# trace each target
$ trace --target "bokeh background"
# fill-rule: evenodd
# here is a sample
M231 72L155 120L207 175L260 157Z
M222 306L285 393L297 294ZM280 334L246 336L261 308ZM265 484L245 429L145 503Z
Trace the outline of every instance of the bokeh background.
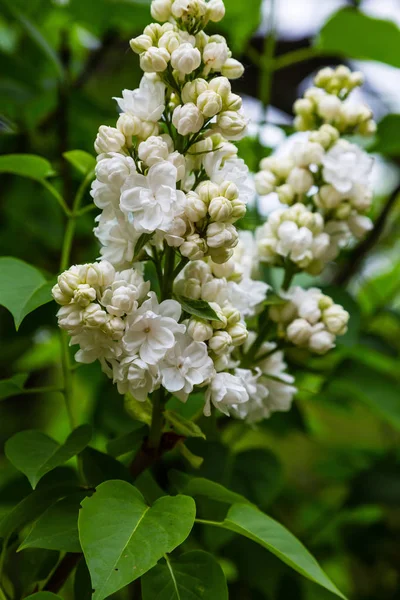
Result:
M349 249L319 283L351 312L351 327L334 352L323 358L312 359L295 352L287 356L291 371L296 375L299 392L291 413L277 414L253 431L231 422L224 428L224 445L216 449L220 464L206 458L201 474L217 480L229 461L231 468L224 483L248 496L285 525L307 545L342 590L354 600L400 600L400 256L400 4L399 0L365 0L359 3L334 0L226 0L227 18L214 29L225 34L236 57L247 66L244 78L234 83L235 91L244 96L251 136L240 144L240 152L254 171L261 157L268 155L291 134L292 105L319 67L344 63L365 73L366 84L356 97L370 104L379 123L377 135L365 145L375 155L374 178L375 197L372 215L377 227L359 247ZM50 159L55 172L52 182L62 193L70 206L81 177L61 156L69 149L92 151L98 125L116 123L116 104L111 98L137 86L141 75L137 59L127 44L150 20L148 0L0 0L0 153L35 153ZM35 181L1 174L0 254L20 258L39 268L49 280L58 273L65 224L63 215L51 195ZM16 334L11 314L0 306L0 377L1 381L26 372L25 388L56 385L60 378L60 351L53 302L29 314ZM232 600L327 600L334 597L299 577L265 551L242 539L225 545L222 538L216 548L230 579ZM74 398L81 421L94 423L97 431L96 446L104 451L105 441L130 429L121 398L94 364L76 370ZM8 395L0 381L0 448L15 431L36 427L62 441L69 429L60 393ZM0 518L30 490L28 485L0 455ZM92 232L94 211L80 217L72 253L74 262L93 261L99 253ZM252 229L277 201L271 197L260 199L242 226ZM260 57L276 55L275 72ZM311 280L298 278L306 286Z

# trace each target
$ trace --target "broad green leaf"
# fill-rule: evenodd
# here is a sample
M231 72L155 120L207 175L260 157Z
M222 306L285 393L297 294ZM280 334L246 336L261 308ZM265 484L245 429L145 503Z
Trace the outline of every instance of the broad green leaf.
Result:
M92 596L92 588L90 576L84 557L82 557L78 564L77 568L75 572L74 581L74 596L75 600L91 600Z
M130 432L126 434L115 439L111 440L107 443L107 450L110 455L114 457L117 457L130 452L134 451L138 448L149 429L145 426L140 425Z
M39 156L27 154L12 154L0 156L0 173L8 173L41 181L54 174L51 164L44 158Z
M223 527L242 535L261 545L302 575L345 600L345 598L321 568L316 560L296 537L292 534L282 525L253 506L241 504L235 504L230 509L224 522Z
M228 504L248 503L248 501L244 496L232 491L220 484L211 480L201 477L191 477L184 473L173 470L169 476L173 485L183 494L191 496L203 496L212 500Z
M85 151L81 150L71 150L63 153L63 157L79 171L84 175L87 175L90 171L94 169L96 165L96 159L92 155Z
M165 419L169 425L176 433L185 437L200 437L204 439L207 437L205 435L197 424L187 419L178 413L174 411L170 410L165 410L164 415Z
M10 311L14 319L16 329L18 329L25 316L40 306L52 300L49 290L49 284L41 273L34 267L21 260L11 257L0 257L0 304Z
M259 28L261 17L261 10L262 0L247 0L247 3L242 0L230 0L225 3L226 7L226 14L223 20L218 23L218 33L225 33L228 37L230 47L236 55L244 52L247 45L253 34Z
M175 298L181 305L183 310L187 313L198 317L203 319L210 320L221 321L216 313L211 307L209 303L203 300L195 300L179 295L175 296Z
M80 492L69 496L58 501L47 509L34 524L31 530L19 548L21 550L28 548L38 548L63 551L68 552L81 552L78 530L78 516L81 502L85 496L84 492Z
M83 472L86 481L91 487L95 487L107 480L114 479L124 480L130 482L133 480L127 467L115 458L107 454L101 452L90 447L86 447L81 454L81 460Z
M93 496L84 500L79 516L79 532L81 544L91 577L93 592L93 600L102 600L141 576L153 567L164 554L171 552L187 538L193 526L195 515L195 505L193 499L186 496L164 497L157 500L151 508L147 505L136 488L126 482L114 480L105 482L99 486Z
M14 532L19 530L39 517L48 507L59 499L64 497L71 493L76 492L76 487L71 485L57 485L36 490L30 494L15 506L0 522L0 538L6 538Z
M28 373L18 373L8 379L4 380L0 380L0 400L2 400L19 394L24 389L24 385L29 375Z
M379 123L374 145L368 150L388 156L400 157L400 114L388 114Z
M35 488L39 480L47 473L56 467L66 462L71 458L82 451L86 447L90 441L92 433L90 425L82 425L76 429L70 434L65 443L61 445L45 434L39 431L33 430L27 430L19 432L10 438L5 445L5 454L12 464L19 470L27 476L33 488Z
M220 565L212 554L199 550L194 550L181 555L178 559L165 561L157 565L142 578L142 592L143 600L228 600L228 590L225 576Z
M152 237L154 233L142 233L137 241L134 250L134 256L137 256L139 253L149 241Z
M336 372L329 385L327 390L339 394L357 398L359 400L364 402L378 415L390 423L396 429L400 430L400 385L399 381L379 372L371 367L367 367L355 361L345 361Z
M34 594L27 597L26 600L61 600L63 599L59 596L51 592L43 591Z
M335 13L323 26L315 43L316 47L326 52L338 53L339 55L357 59L379 61L400 68L400 30L394 22L370 17L355 8L347 7Z
M261 509L267 508L280 491L282 484L282 468L280 463L274 453L268 449L250 449L235 455L231 477L228 484L232 489L241 494L251 501Z

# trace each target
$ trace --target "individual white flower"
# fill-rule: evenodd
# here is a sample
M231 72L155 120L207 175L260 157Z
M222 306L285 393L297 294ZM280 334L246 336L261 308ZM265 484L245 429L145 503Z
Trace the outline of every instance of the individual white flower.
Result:
M94 145L95 149L98 154L113 152L120 152L125 145L125 136L117 129L113 127L102 125L99 129Z
M300 318L293 320L288 327L286 331L286 335L289 340L293 343L298 346L307 346L309 340L312 333L312 326L307 320Z
M133 224L126 221L124 219L110 218L105 210L97 219L98 225L94 229L94 233L100 242L101 246L100 252L103 259L108 260L115 268L125 268L130 265L134 256L134 249L140 235L133 226Z
M315 142L309 141L301 142L299 141L294 144L291 156L296 166L301 167L307 167L312 164L319 165L323 159L325 151L321 144Z
M158 73L162 72L166 70L170 59L170 55L168 51L164 48L158 48L152 46L146 51L140 55L140 66L142 70L146 73Z
M347 330L347 324L349 320L350 316L348 312L341 306L337 304L334 304L329 307L323 311L322 319L327 328L329 332L335 335L343 335Z
M171 57L171 64L173 68L177 70L181 74L186 75L191 73L199 67L201 63L201 56L200 52L198 48L194 48L191 43L182 43L177 49L172 52Z
M158 229L162 229L170 225L176 213L179 206L185 203L185 194L181 191L176 189L177 170L168 160L153 165L146 176L136 173L127 181L121 195L120 206L122 211L133 216L133 226L137 231L151 233Z
M168 21L171 16L171 12L172 0L152 0L151 5L151 16L156 20L162 22Z
M325 155L322 162L323 166L323 176L326 182L332 184L340 193L345 194L351 193L356 185L363 184L369 180L373 164L373 158L357 146L351 143L346 140L340 139Z
M222 20L225 14L225 8L223 0L209 0L207 7L207 16L210 21L214 22L218 22Z
M233 80L242 77L244 70L244 65L237 60L233 58L228 58L222 66L221 71L222 75L228 78Z
M219 410L226 415L229 415L231 408L249 401L249 395L240 378L226 372L222 372L216 374L212 380L210 385L207 390L205 398L206 401L204 409L204 413L207 417L211 415L211 403Z
M241 313L245 317L249 317L255 315L260 304L265 300L267 292L270 286L262 281L250 279L249 277L243 277L239 283L232 281L228 282L229 294L230 301Z
M145 121L149 121L156 122L160 120L165 108L165 92L166 86L161 80L154 80L145 75L141 79L139 87L133 91L129 90L123 90L122 94L122 98L115 98L121 111Z
M197 106L206 118L212 118L222 110L222 99L220 95L212 90L206 90L198 96L197 101Z
M100 363L104 372L110 377L112 374L109 364L120 356L122 351L119 343L115 341L106 333L100 329L96 328L91 328L83 331L71 337L71 345L79 344L80 348L75 355L75 360L80 363L89 364L98 360Z
M73 303L66 305L62 306L57 313L58 323L59 327L67 331L71 335L77 333L82 330L83 320L83 310L81 306L77 304Z
M194 340L198 342L204 342L208 340L212 337L213 333L213 329L210 323L202 319L195 317L191 317L187 325L187 332L190 337Z
M246 421L251 424L257 423L269 416L270 412L266 405L266 400L269 394L268 388L259 377L262 375L260 368L256 368L254 372L249 369L236 368L235 375L240 379L248 394L249 398L248 402L242 403L232 407L231 412L232 416Z
M208 346L216 355L220 355L226 352L232 344L232 339L227 331L216 331L212 338L208 342Z
M293 385L294 378L286 372L286 364L284 361L284 356L282 351L270 352L272 353L258 364L264 376L262 382L268 388L269 394L265 402L267 407L270 412L281 411L288 411L291 407L293 397L297 390ZM260 350L260 355L264 354L268 350L272 351L274 348L274 344L264 344Z
M255 193L254 183L250 176L248 167L243 159L236 157L237 150L233 144L226 144L227 148L222 148L220 150L206 154L203 161L204 167L209 178L215 184L222 184L227 181L236 184L239 192L239 199L245 204L251 203L254 199Z
M140 143L138 147L138 155L140 159L144 162L150 167L160 162L168 160L169 154L169 149L168 144L162 136L150 136L147 140Z
M119 191L121 187L130 174L134 173L136 169L135 163L131 157L112 152L107 154L107 155L96 163L95 172L97 180L101 183L109 185L115 190ZM101 206L100 208L105 208L105 206Z
M206 71L213 70L220 70L225 63L229 56L229 50L225 40L222 36L212 36L209 41L206 45L203 51L203 61L206 67Z
M318 325L314 326L318 329L312 334L309 340L308 345L309 349L313 352L321 355L326 353L335 346L334 339L335 341L335 336L331 333L323 328L318 328Z
M196 133L201 130L204 124L204 118L201 112L194 103L189 103L177 106L173 113L172 121L177 130L180 135L186 136L192 133Z
M206 234L207 245L211 248L231 248L235 246L237 242L238 238L238 234L236 228L232 224L228 223L214 222L207 227Z
M193 390L194 386L202 384L211 378L215 372L213 362L208 355L207 347L205 343L195 341L186 334L178 334L176 337L176 344L166 354L160 364L160 369L162 385L169 391L184 401Z
M168 350L174 346L175 342L175 334L185 332L185 326L178 323L181 313L181 307L179 303L174 300L166 300L159 304L154 292L150 292L148 300L144 301L140 308L128 319L127 329L123 338L123 344L126 352L133 353L138 353L141 359L148 364L153 365L163 358Z
M276 176L270 171L266 170L260 170L255 176L255 184L258 194L262 195L266 195L272 193L275 189L277 182Z
M244 114L239 111L226 110L220 113L217 118L217 126L221 133L229 140L239 140L243 138L246 133L248 122Z
M135 355L125 357L119 362L113 362L113 382L117 384L118 392L123 395L130 393L135 400L144 402L148 396L155 388L158 383L158 368L147 364L137 356Z
M73 301L82 307L86 307L96 299L97 293L95 289L88 284L79 284L75 290L73 297Z
M201 78L197 78L193 80L186 83L183 87L181 95L183 103L186 104L190 102L192 103L196 103L198 98L201 94L209 89L209 85L205 79Z
M111 285L115 277L115 270L112 264L105 260L103 260L98 262L85 264L80 267L83 281L93 287L100 288Z

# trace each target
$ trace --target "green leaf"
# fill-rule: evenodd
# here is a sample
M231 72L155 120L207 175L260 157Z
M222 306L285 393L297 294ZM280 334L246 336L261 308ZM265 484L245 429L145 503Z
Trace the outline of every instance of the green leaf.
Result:
M39 592L34 594L27 597L26 600L61 600L63 599L59 596L51 592L43 591L44 592Z
M16 258L10 257L0 257L0 304L10 311L14 319L16 329L18 329L25 316L40 306L52 300L49 290L50 285L36 268Z
M85 496L84 492L80 492L69 496L58 501L47 509L34 524L30 532L18 549L21 550L28 548L37 548L70 552L81 552L78 530L78 516L81 502Z
M83 451L81 455L82 468L85 479L91 487L95 487L107 480L116 479L132 482L132 478L127 467L111 456L87 446Z
M207 301L201 300L195 300L180 295L176 295L175 298L181 305L183 310L187 313L198 317L203 319L210 320L220 321L220 320L217 314L211 307Z
M147 425L151 425L152 415L152 403L148 397L144 402L134 399L129 393L124 396L124 405L127 412L135 421L138 421Z
M147 506L136 488L126 482L114 480L105 482L99 486L93 496L84 500L79 516L79 532L81 544L91 577L93 590L93 600L102 600L141 576L154 566L165 553L171 552L187 538L193 526L195 515L195 505L193 499L185 496L163 497L156 501L152 507Z
M81 150L71 150L63 153L63 157L71 164L80 172L84 175L95 169L96 164L96 159L92 155L85 151Z
M230 0L225 3L226 7L226 13L225 17L218 25L218 32L221 33L225 32L228 37L230 47L236 55L243 53L254 32L258 29L261 19L261 8L262 0L247 0L247 3L242 0Z
M51 164L44 158L39 156L27 154L12 154L0 156L0 172L13 174L33 179L40 182L54 174Z
M166 561L156 566L142 578L142 592L143 600L228 600L228 590L225 576L217 560L209 553L199 550L194 550L181 555L178 559Z
M205 435L197 424L187 419L178 413L174 411L170 410L165 410L164 415L165 419L172 429L177 433L185 437L198 437L206 439Z
M78 564L77 568L75 572L74 583L74 596L75 600L91 600L92 596L92 588L90 576L84 557L82 557Z
M282 525L253 506L241 504L235 504L230 509L224 522L223 527L242 535L261 545L302 575L345 600L345 598L321 568L316 560L296 537L292 534Z
M180 492L186 495L193 496L203 496L210 499L227 504L247 503L249 502L244 496L232 491L220 484L211 480L201 477L191 477L184 473L174 470L169 474L172 484L175 485Z
M280 463L274 453L267 449L253 448L236 454L233 465L231 477L229 481L230 487L237 492L245 496L261 509L267 508L280 491L282 484L282 468Z
M71 493L76 492L76 487L71 485L57 485L50 487L45 487L36 490L30 494L15 506L0 522L0 538L6 539L14 532L19 530L39 517L48 507L59 499L64 497Z
M137 256L139 253L150 240L152 238L153 234L154 233L142 233L137 241L134 250L134 256Z
M204 461L203 457L196 455L184 444L181 439L176 445L177 449L181 455L189 464L192 468L196 469L200 468Z
M394 22L370 17L354 8L346 7L335 13L323 26L315 43L317 48L330 53L337 53L341 56L357 59L379 61L400 68L400 30Z
M90 425L82 425L73 431L68 437L65 443L61 445L45 434L39 431L33 430L27 430L19 432L10 438L5 445L5 454L12 464L19 470L27 476L34 490L39 480L47 473L56 467L66 462L71 458L82 451L90 442L92 431Z
M109 441L107 444L107 451L110 455L114 457L118 457L127 453L137 450L146 434L148 433L148 428L145 426L139 426L132 431L117 438Z
M24 389L24 385L29 375L28 373L18 373L8 379L4 380L0 380L0 400L1 400L20 394L23 389Z
M369 150L375 152L388 156L400 157L400 114L388 114L379 123L375 141L373 145Z

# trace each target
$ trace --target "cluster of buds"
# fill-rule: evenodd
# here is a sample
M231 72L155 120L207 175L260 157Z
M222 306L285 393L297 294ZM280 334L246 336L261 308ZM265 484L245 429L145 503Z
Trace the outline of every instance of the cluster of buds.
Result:
M356 145L340 137L343 131L354 133L359 132L358 124L348 124L344 130L335 121L321 116L317 119L313 117L303 122L304 128L314 130L295 136L290 148L284 155L279 154L262 159L259 170L255 177L256 189L261 196L275 192L282 204L290 205L295 211L275 211L270 214L268 223L261 228L257 236L261 244L260 250L265 261L274 264L282 265L282 256L289 258L298 269L305 269L314 275L323 270L325 262L335 259L340 250L354 238L361 239L373 224L366 214L371 207L372 193L369 179L374 160ZM345 106L343 98L355 87L362 82L358 74L353 74L344 66L335 70L325 69L316 76L316 85L326 85L326 90L321 87L312 88L306 92L305 97L295 103L295 111L302 111L311 106L310 97L331 100L340 106ZM292 220L293 224L281 226L281 220ZM299 203L303 204L304 209L300 210Z
M341 134L348 133L357 133L361 135L372 135L376 130L376 124L373 119L371 109L366 105L349 101L348 97L352 90L362 85L364 81L362 73L358 72L351 72L348 67L341 65L335 69L325 68L318 72L314 80L315 87L309 88L305 93L303 98L297 100L294 105L294 111L296 115L294 126L299 131L306 131L315 129L324 124L329 124L335 127Z
M222 0L211 0L207 2L203 0L153 0L151 7L151 15L156 21L163 22L174 20L178 23L180 28L192 34L196 33L205 27L209 21L218 22L225 16L225 7Z
M349 315L340 304L335 304L329 296L325 295L318 288L312 288L305 290L299 287L293 287L285 295L286 302L282 304L271 307L269 313L272 320L278 324L278 335L298 347L305 348L314 353L321 355L326 353L335 346L335 338L346 333Z

